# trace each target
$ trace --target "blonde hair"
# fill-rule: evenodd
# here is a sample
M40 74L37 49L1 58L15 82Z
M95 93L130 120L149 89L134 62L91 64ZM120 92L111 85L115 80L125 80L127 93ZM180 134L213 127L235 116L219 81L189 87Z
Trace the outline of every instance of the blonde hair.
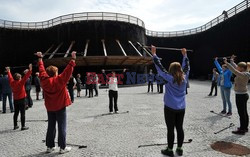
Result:
M54 77L58 71L58 68L55 66L50 66L46 68L46 70L47 74L51 77Z
M169 68L169 72L174 78L174 83L177 83L178 85L182 85L181 84L184 80L184 73L180 64L181 63L175 62L174 62L170 64Z
M247 62L247 71L250 71L250 62Z
M243 68L245 70L247 70L247 63L245 62L239 62L238 65L238 67Z

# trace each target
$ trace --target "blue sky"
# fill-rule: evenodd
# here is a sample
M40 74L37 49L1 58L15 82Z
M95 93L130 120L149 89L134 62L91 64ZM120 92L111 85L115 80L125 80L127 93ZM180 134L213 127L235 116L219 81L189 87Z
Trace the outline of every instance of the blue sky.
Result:
M0 0L0 19L16 21L32 21L32 22L48 20L66 14L82 12L114 12L127 14L135 16L144 21L147 29L157 31L168 31L183 30L200 26L206 23L221 14L223 10L228 10L244 0Z

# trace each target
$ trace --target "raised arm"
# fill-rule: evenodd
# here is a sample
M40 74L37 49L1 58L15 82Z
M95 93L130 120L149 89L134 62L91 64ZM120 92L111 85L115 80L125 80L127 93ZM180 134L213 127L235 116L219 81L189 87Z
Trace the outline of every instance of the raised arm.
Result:
M189 60L187 56L187 52L185 48L184 48L180 51L182 51L183 58L182 63L182 67L184 74L185 72L186 78L188 78L190 70L190 65Z
M25 83L31 75L32 71L32 64L29 64L29 70L28 71L24 76L21 81L21 84L24 85Z
M235 68L235 66L230 63L228 63L226 58L222 59L224 60L224 62L227 66L229 70L237 76L242 77L247 76L245 74L239 71ZM237 68L237 65L236 66Z
M235 68L237 68L237 65L234 61L236 56L234 55L232 55L230 59L230 61L231 65Z
M222 68L217 59L219 58L216 57L214 61L214 63L219 73L222 74L223 71Z
M42 58L43 56L41 52L37 52L36 54L38 58L38 62L39 74L40 79L43 79L49 77L47 73L46 72Z
M66 85L70 78L73 72L74 68L76 64L75 63L76 57L76 53L74 50L71 54L72 56L71 60L67 66L64 70L58 77L62 83Z
M151 50L153 55L153 60L158 73L163 79L167 81L171 81L173 77L172 77L162 65L159 58L156 54L156 50L155 46L151 46Z
M6 69L8 76L9 82L11 85L14 81L13 77L10 71L10 68L8 67L4 68Z
M247 71L250 72L250 62L247 62Z

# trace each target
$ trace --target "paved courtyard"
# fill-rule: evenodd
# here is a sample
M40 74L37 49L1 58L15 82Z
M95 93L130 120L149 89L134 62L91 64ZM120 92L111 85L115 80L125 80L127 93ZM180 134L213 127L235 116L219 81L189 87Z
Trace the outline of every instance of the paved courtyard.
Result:
M45 155L46 145L41 141L45 139L47 124L46 120L47 116L43 100L38 101L34 100L34 106L26 112L26 125L31 128L27 131L13 130L13 114L7 110L8 114L0 114L0 157L13 157L22 156L26 157L43 156L49 156L76 157L80 156L93 157L110 157L114 156L125 157L163 157L159 151L166 146L157 146L137 148L140 145L159 143L166 143L167 132L164 120L163 109L163 94L156 94L156 85L154 85L154 93L147 93L147 86L120 88L119 92L118 104L120 112L130 111L129 113L109 115L102 115L108 112L108 98L106 89L99 89L99 97L89 98L83 97L79 98L75 98L75 103L67 108L68 123L67 130L67 143L83 145L87 145L87 148L83 148L73 147L71 152L63 155L59 155L58 150L54 153ZM209 145L217 141L223 141L235 143L250 147L250 132L244 136L234 135L230 132L238 126L239 122L236 109L234 91L231 95L231 100L233 104L233 114L231 119L225 118L214 114L209 111L213 110L219 113L223 107L219 91L217 97L206 97L210 90L210 82L191 81L191 87L187 96L187 106L184 125L185 131L185 141L192 139L192 143L188 144L184 144L184 156L197 157L206 157L231 156L213 150ZM233 122L236 126L226 130L218 134L213 133L230 125ZM248 101L248 110L250 113L250 101ZM34 99L36 94L31 92ZM86 94L84 89L81 95Z

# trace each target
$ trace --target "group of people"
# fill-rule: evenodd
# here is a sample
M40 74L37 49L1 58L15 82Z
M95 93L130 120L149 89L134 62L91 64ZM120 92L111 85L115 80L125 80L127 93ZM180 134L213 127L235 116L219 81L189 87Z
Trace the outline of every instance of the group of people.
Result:
M42 52L37 52L39 73L36 73L35 81L37 99L39 99L40 86L43 90L44 100L47 111L48 121L48 125L46 137L46 144L47 148L46 152L49 153L55 151L55 142L54 142L56 134L56 122L58 126L58 144L60 148L59 154L65 153L70 151L71 147L66 146L66 121L67 116L66 107L70 106L74 101L72 91L76 86L78 93L81 89L81 83L80 74L77 75L76 81L72 75L74 68L76 65L75 61L76 59L76 53L74 50L71 55L72 56L71 60L67 66L61 74L58 74L58 68L54 66L49 66L45 69L42 58L43 58ZM7 78L9 79L3 79L6 83L0 85L10 85L11 95L13 92L14 102L14 107L10 107L11 111L15 112L13 117L14 123L14 130L19 128L17 121L18 115L20 111L21 117L21 130L26 130L30 128L25 125L25 110L26 104L30 104L29 95L31 88L27 88L26 84L32 85L31 84L32 64L30 64L29 69L25 70L24 76L18 73L16 73L12 76L10 68L6 66ZM113 113L113 109L118 114L118 107L117 103L118 97L118 82L114 70L111 77L107 77L109 86L109 109L110 113ZM80 92L76 95L80 97ZM1 80L2 83L2 77Z
M153 92L153 85L155 80L157 84L157 92L159 93L163 93L163 89L164 81L159 74L155 75L153 74L153 70L151 69L150 68L149 73L147 78L148 86L148 94L150 91Z
M240 127L236 130L231 132L234 134L244 135L248 130L249 122L249 118L247 110L247 102L249 98L247 86L250 78L250 72L249 74L250 67L250 63L243 62L239 62L237 65L234 61L236 56L232 55L229 62L227 58L223 58L223 60L224 64L221 66L218 61L218 57L216 57L214 63L216 67L216 68L213 69L213 73L211 89L209 96L211 96L213 92L214 87L215 89L215 96L217 96L217 85L219 85L220 86L221 96L223 103L223 110L219 113L224 114L228 115L226 116L231 116L232 114L232 104L230 99L232 84L231 79L233 74L235 75L234 82L235 99L236 105L240 119Z
M67 88L69 92L72 104L73 103L74 103L74 95L75 88L77 91L77 97L81 97L81 93L83 86L85 84L85 90L86 88L85 96L91 98L94 96L96 97L98 96L98 92L99 88L98 78L97 74L91 72L87 72L84 80L84 84L83 83L82 79L81 78L81 74L77 74L76 77L76 79L72 74L67 84ZM95 91L95 95L93 95L93 91Z
M85 82L85 90L86 88L85 96L88 96L89 98L93 98L93 96L96 96L97 97L98 96L99 84L98 77L96 73L88 72L86 73ZM93 91L95 91L95 95L93 93Z
M74 102L74 89L78 90L77 91L77 97L81 97L81 91L83 87L83 86L85 83L85 90L86 88L85 95L87 97L92 98L94 96L98 97L98 88L99 90L98 78L97 74L91 72L87 72L84 80L84 84L81 78L81 74L77 74L75 79L73 75L70 78L70 79L67 84L68 89L72 103ZM95 91L95 95L93 95L93 91Z
M73 51L71 60L61 74L58 74L58 68L54 66L49 66L45 69L42 58L43 56L41 52L37 52L39 72L38 76L44 95L45 106L47 110L48 120L48 125L46 139L47 152L49 153L55 151L55 144L56 122L58 125L58 144L60 148L60 153L70 152L71 148L66 146L66 118L67 116L66 107L71 105L74 99L70 98L71 94L70 90L75 88L77 85L77 91L81 91L81 83L80 74L78 74L76 80L71 76L76 65L76 52ZM167 148L162 150L162 154L170 156L174 156L173 148L174 144L175 133L174 129L176 128L177 134L177 145L176 152L179 156L183 156L183 150L184 132L183 127L186 105L185 96L186 98L186 90L188 86L188 80L190 68L189 60L187 56L187 51L184 47L181 51L183 56L182 65L180 63L176 62L171 63L167 71L162 65L160 59L156 54L156 46L151 46L154 64L160 78L163 79L165 87L164 100L164 115L167 128L167 138L168 144ZM230 100L230 95L232 84L231 79L232 73L236 75L234 83L235 84L236 104L240 118L240 127L232 133L243 135L248 131L249 119L247 111L247 101L249 97L247 91L247 84L250 78L250 74L249 71L250 65L244 62L234 63L235 56L232 56L229 63L226 58L222 59L224 63L221 67L216 57L214 62L219 74L213 68L212 86L209 95L211 97L214 87L217 92L217 83L219 83L223 102L223 107L222 114L232 115L232 106ZM13 93L14 99L14 108L11 110L15 111L14 118L14 129L18 129L17 121L18 113L21 112L21 122L22 130L26 130L29 128L25 126L25 106L28 93L25 87L25 84L30 77L32 72L32 65L29 65L29 69L25 73L23 77L16 72L13 77L9 69L11 68L5 67L8 75L8 81ZM118 97L118 82L115 71L112 71L112 75L109 77L105 76L106 81L108 81L109 91L109 110L112 115L113 112L118 113L118 107L117 103ZM87 73L87 77L97 79L96 77L90 77L91 73ZM76 95L80 97L80 92ZM102 74L106 74L104 70ZM151 70L149 74L153 74ZM97 80L89 80L93 82Z
M183 123L185 112L186 103L185 100L185 92L187 88L188 84L188 77L190 68L188 59L186 49L182 49L183 58L182 67L178 62L174 62L170 64L168 71L163 67L159 59L156 54L156 49L153 45L151 48L153 56L154 63L158 73L166 82L165 84L164 105L164 109L165 121L167 126L168 134L167 132L168 146L166 149L162 150L162 154L170 156L174 156L173 150L174 136L174 127L177 131L177 147L176 151L177 155L182 156L183 152L182 146L184 138ZM208 96L212 96L213 90L215 87L215 96L217 96L217 83L220 87L221 91L221 95L223 103L223 109L220 114L226 114L230 117L232 114L232 105L230 100L230 96L232 84L231 79L233 73L235 76L234 80L235 100L238 112L240 119L240 126L234 131L232 131L233 134L244 135L248 132L249 118L247 108L247 102L249 98L247 86L250 79L250 62L239 62L237 65L234 61L236 56L232 55L229 63L227 58L223 58L224 64L221 66L218 61L218 59L216 56L214 63L217 69L213 69L212 83L211 90Z
M75 79L73 75L71 76L69 82L68 80L67 86L70 96L72 103L74 102L74 91L76 88L77 92L77 97L81 97L81 92L84 85L85 83L85 89L86 89L85 93L85 97L87 97L91 98L95 96L96 97L98 96L99 84L98 77L96 73L90 72L86 72L86 75L84 81L82 81L81 76L81 74L77 74ZM94 96L94 92L93 94L94 90L95 91L95 95ZM105 76L107 75L104 72Z
M213 70L211 89L209 95L207 96L212 96L213 90L214 88L215 92L214 96L217 96L217 85L220 86L221 96L223 103L223 108L221 112L219 113L224 114L228 115L226 116L231 116L232 114L232 105L230 97L231 95L232 82L231 82L233 73L235 76L234 81L235 99L236 105L240 119L240 127L236 130L231 133L243 135L247 132L248 132L249 118L247 110L247 101L249 98L247 86L250 76L249 69L250 71L250 63L243 62L239 62L237 65L234 61L236 56L232 55L229 62L227 58L223 58L223 60L224 64L221 66L218 61L218 57L216 57L214 63L216 67Z

